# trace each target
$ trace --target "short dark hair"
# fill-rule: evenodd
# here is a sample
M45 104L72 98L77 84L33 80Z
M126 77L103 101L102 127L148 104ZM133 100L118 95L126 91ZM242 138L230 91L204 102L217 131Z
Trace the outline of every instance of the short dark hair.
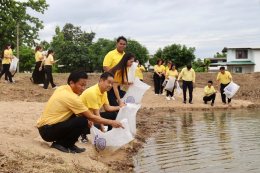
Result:
M117 44L120 40L124 40L127 44L127 39L123 36L119 36L117 39Z
M213 84L213 82L214 81L210 80L207 82Z
M156 64L158 65L160 61L161 61L163 65L163 60L159 58L159 60L158 58Z
M225 70L225 68L226 67L222 66L221 65L220 70Z
M187 64L186 68L187 66L187 69L191 69L192 67L192 65L191 64Z
M103 72L105 73L101 74L100 79L107 80L109 76L110 77L114 78L114 75L112 73L108 72Z
M88 76L86 72L81 70L79 70L71 72L68 78L67 83L68 84L70 84L70 81L73 81L75 83L79 81L81 79L88 79Z

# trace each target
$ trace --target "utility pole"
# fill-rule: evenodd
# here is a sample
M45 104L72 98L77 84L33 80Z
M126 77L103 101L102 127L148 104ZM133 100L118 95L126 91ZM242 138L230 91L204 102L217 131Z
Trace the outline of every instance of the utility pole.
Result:
M17 44L16 48L17 54L17 58L19 59L17 67L17 71L19 74L19 66L20 62L19 55L19 23L17 23L17 41L16 46Z

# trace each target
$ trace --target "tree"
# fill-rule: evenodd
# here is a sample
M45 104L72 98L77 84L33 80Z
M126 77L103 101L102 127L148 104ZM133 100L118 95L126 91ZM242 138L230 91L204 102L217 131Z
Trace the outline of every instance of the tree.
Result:
M138 42L134 40L128 39L127 48L126 47L126 52L130 52L134 54L135 54L136 58L143 64L147 62L149 58L149 56L147 48L143 46Z
M222 54L218 52L214 55L214 58L226 58L226 53L224 51Z
M62 69L58 70L60 72L67 72L72 71L78 69L83 69L87 71L93 71L92 61L89 52L89 46L91 45L94 38L95 34L94 32L87 33L87 32L81 30L80 27L75 26L69 23L64 26L62 30L61 31L59 27L56 27L55 31L56 35L53 38L51 42L50 47L55 51L56 55L57 58L60 59L59 64L64 65L63 71Z
M48 7L48 5L45 0L29 0L26 2L21 2L13 0L0 0L0 47L2 48L8 43L12 43L10 44L15 45L16 41L17 31L17 27L19 27L19 31L20 45L25 44L29 45L33 45L38 37L38 31L43 28L43 22L37 18L32 16L27 13L30 10L38 12L43 14L44 12Z
M195 53L195 48L191 47L188 48L184 45L177 44L174 44L167 46L163 48L163 51L161 48L157 50L157 51L154 56L155 59L161 58L165 61L169 61L169 60L173 61L173 62L178 68L186 65L193 62L195 58L194 51Z
M206 58L204 60L205 71L208 72L209 67L211 62L210 59Z
M34 50L30 47L24 45L20 47L20 71L32 71L32 67L33 67L35 63L34 54Z

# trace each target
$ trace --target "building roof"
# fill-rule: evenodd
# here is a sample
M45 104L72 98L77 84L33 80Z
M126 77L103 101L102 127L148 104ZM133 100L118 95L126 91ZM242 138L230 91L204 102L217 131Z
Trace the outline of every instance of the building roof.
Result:
M227 50L260 50L260 48L248 48L244 47L236 48L230 48L224 47L222 51L223 52L227 52Z
M230 61L225 64L227 65L231 65L229 66L234 65L254 65L256 64L251 61Z

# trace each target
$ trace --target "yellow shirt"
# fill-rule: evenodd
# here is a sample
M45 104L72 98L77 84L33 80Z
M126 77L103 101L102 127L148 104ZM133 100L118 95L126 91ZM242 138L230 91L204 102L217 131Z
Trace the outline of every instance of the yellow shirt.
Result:
M168 79L169 76L174 77L177 79L178 75L178 72L175 68L174 72L173 70L169 70L166 72L166 76Z
M178 78L178 81L181 77L184 81L191 81L195 83L195 71L191 68L189 71L186 67L184 68L183 68Z
M110 68L110 69L112 68L119 63L119 62L122 58L125 53L126 52L121 53L116 50L118 49L115 49L111 51L105 56L103 63L103 66L106 66Z
M41 61L43 60L41 59L43 55L42 56L42 52L38 51L35 53L35 60L36 62Z
M215 89L214 86L211 86L209 89L208 85L204 87L204 92L205 96L207 96L211 95L217 91Z
M50 53L44 62L44 65L52 65L52 62L54 62L53 54L52 56Z
M137 76L138 78L143 80L143 71L145 71L145 70L144 66L140 65L142 66L137 66L135 74L136 78Z
M230 72L226 71L225 72L223 75L220 71L217 76L217 81L218 81L222 84L227 84L231 82L232 77Z
M165 70L165 66L163 65L157 66L159 65L155 65L154 67L154 71L158 73L163 73Z
M64 85L59 87L58 87L48 101L43 112L41 116L38 120L37 123L37 127L40 127L46 125L50 125L57 124L57 123L65 121L71 117L71 115L76 114L76 115L80 113L84 112L88 110L87 107L85 107L80 98L77 94L74 93L69 85Z
M2 60L2 64L10 64L11 63L11 59L13 55L12 49L5 49L4 52L4 58Z
M124 76L125 74L124 79L124 83L122 80L122 74L120 70L116 71L116 72L114 76L114 82L116 83L123 84L127 83L127 77L125 72ZM130 68L127 68L127 72L129 69Z
M95 85L87 89L82 93L80 97L85 106L89 109L99 109L105 104L109 105L108 97L107 96L107 92L101 93L100 89L98 85L98 84Z

